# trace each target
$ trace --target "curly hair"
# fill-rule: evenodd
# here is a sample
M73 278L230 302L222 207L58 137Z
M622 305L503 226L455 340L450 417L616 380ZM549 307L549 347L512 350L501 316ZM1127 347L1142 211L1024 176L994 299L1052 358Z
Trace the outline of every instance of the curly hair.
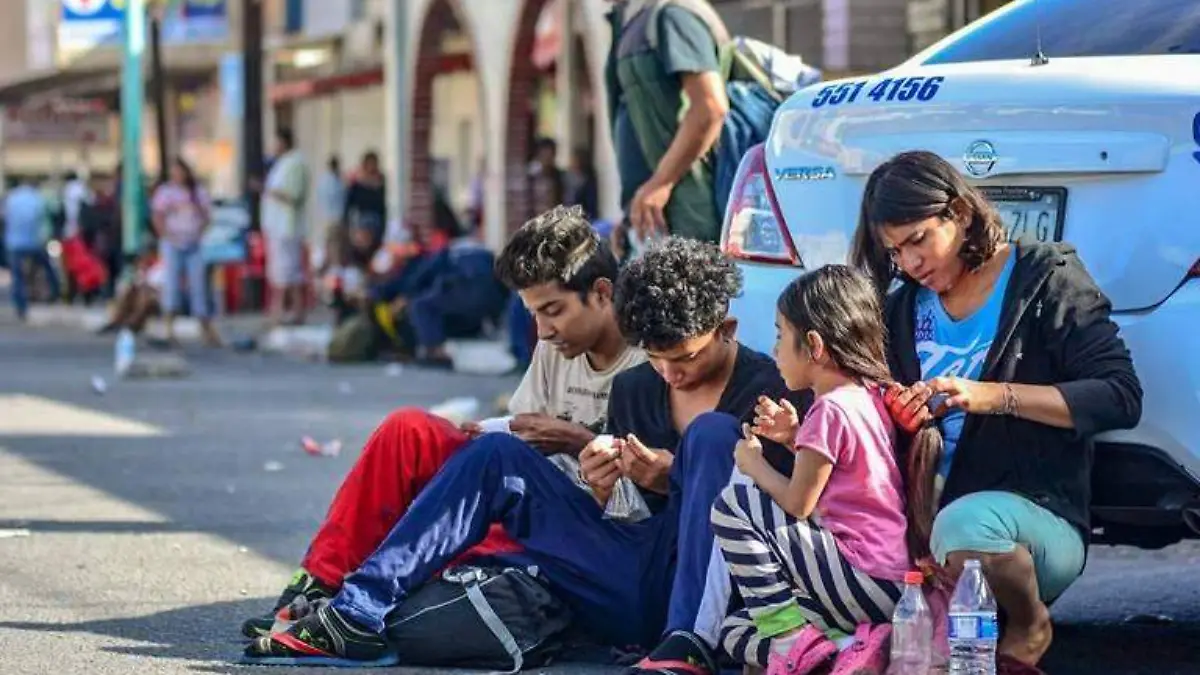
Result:
M980 191L970 185L950 163L933 153L925 151L912 151L899 154L876 168L869 177L865 188L851 255L851 263L868 274L881 292L885 292L899 274L880 239L878 229L885 226L907 225L935 216L950 218L956 215L955 208L965 207L969 218L959 256L969 270L976 270L993 257L1005 237L1004 227L996 210Z
M529 221L514 233L496 260L495 271L497 278L509 288L518 291L549 283L558 283L565 289L579 293L584 300L598 279L616 280L618 272L618 262L609 248L601 239L579 207L558 206Z
M676 237L669 237L654 244L640 257L629 263L619 276L614 294L615 307L621 332L630 343L644 348L657 349L672 348L685 340L716 330L727 317L730 300L742 291L742 272L712 244Z

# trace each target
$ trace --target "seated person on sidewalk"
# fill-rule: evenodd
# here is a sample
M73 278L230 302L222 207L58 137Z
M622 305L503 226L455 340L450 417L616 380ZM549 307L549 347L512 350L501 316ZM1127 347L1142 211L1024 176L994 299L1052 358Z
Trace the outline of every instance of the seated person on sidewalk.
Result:
M645 360L642 351L629 347L619 332L613 311L612 290L617 271L617 261L579 213L558 208L531 221L515 233L498 259L496 274L523 297L536 316L540 341L531 367L509 404L512 432L543 452L576 454L604 427L608 394L614 375ZM296 575L277 601L274 613L245 621L242 632L250 638L268 633L276 615L301 594L312 600L335 595L345 576L356 570L377 547L444 463L467 443L473 428L459 429L446 420L416 409L402 409L387 417L374 432L340 488ZM471 552L479 554L518 547L497 527Z
M405 307L405 315L416 337L418 363L439 367L452 367L453 363L445 348L447 337L473 337L481 334L486 320L494 320L502 313L507 296L503 287L496 279L493 269L493 256L482 244L471 236L457 237L432 263L431 280L427 287L409 297Z
M884 401L891 380L885 356L885 332L879 295L866 276L846 266L824 266L791 282L778 300L776 358L789 389L812 389L816 398L805 417L767 401L736 450L737 467L750 480L727 486L712 508L712 526L746 607L725 621L721 647L738 662L764 668L777 662L795 664L779 671L810 672L832 660L835 675L882 675L890 621L913 557L927 558L933 510L933 476L941 446L940 432L928 425L913 438L906 454L908 475L904 481L897 457L897 433ZM790 477L772 468L763 458L762 438L795 447L795 464Z
M978 560L996 598L1004 622L997 651L997 673L1037 673L1036 664L1050 646L1053 634L1049 607L1083 572L1090 533L1090 486L1094 435L1137 426L1141 415L1143 391L1128 350L1111 315L1112 307L1069 244L1009 244L1004 224L992 203L945 159L928 151L903 152L877 167L866 182L852 260L872 277L881 293L901 281L885 304L892 373L908 389L896 399L896 418L920 424L934 395L942 401L933 412L946 441L937 474L939 497L931 544L935 559L956 577L967 560Z
M114 303L108 322L98 330L98 334L107 334L127 328L136 334L141 333L147 322L161 311L160 298L164 281L164 269L162 261L157 255L157 248L145 251L137 264L137 270L133 279L128 283L121 286Z
M573 606L582 627L604 643L620 646L656 644L668 625L694 631L697 617L711 616L718 627L725 610L719 597L713 612L702 602L716 552L707 513L734 471L732 450L739 437L738 418L749 419L759 394L782 395L784 385L772 361L735 341L736 321L727 315L729 301L741 288L739 272L713 245L668 238L623 272L618 283L617 310L628 336L646 347L651 362L616 376L609 402L608 428L618 439L611 446L599 439L580 452L581 472L594 493L580 489L572 479L518 437L499 433L484 435L453 456L425 487L380 546L344 583L340 594L286 631L256 640L246 651L248 661L260 663L319 663L329 657L381 664L398 662L381 636L387 615L412 591L483 538L491 525L499 522L523 549L496 556L507 564L536 564L561 596ZM606 518L601 504L620 476L626 476L642 489L654 514L638 523ZM538 318L557 309L538 302L529 289L519 292ZM527 378L542 379L537 359Z

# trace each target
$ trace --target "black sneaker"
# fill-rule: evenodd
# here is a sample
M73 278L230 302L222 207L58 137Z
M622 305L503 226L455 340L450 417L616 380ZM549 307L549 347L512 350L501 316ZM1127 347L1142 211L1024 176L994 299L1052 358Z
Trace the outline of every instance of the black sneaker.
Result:
M658 675L715 675L720 672L719 666L707 644L697 636L685 631L673 631L651 653L634 666L626 670L626 675L640 675L652 673Z
M379 667L396 665L400 661L381 636L353 625L327 603L321 602L313 612L301 618L285 632L257 638L244 650L243 663L259 665L291 665Z
M323 584L302 569L296 572L278 599L272 612L266 615L249 619L242 624L241 632L245 637L254 638L270 635L278 620L282 627L295 620L289 607L299 598L304 597L310 604L323 599L330 599L336 594L335 590Z

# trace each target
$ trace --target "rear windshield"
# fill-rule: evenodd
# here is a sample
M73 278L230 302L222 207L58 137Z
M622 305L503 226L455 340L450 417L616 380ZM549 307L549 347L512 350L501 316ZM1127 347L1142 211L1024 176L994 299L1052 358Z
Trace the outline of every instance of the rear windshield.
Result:
M1018 4L936 51L924 63L934 64L1031 58L1037 52L1037 38L1040 27L1042 51L1049 58L1066 57L1137 55L1200 54L1200 0L1018 0Z

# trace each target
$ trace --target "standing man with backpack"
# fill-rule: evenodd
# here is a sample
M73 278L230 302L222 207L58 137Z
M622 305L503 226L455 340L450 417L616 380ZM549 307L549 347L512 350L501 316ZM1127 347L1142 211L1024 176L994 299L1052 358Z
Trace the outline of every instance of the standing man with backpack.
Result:
M720 135L730 107L720 67L719 49L730 40L728 31L708 0L616 0L609 18L614 35L606 72L606 83L621 189L621 201L629 223L640 240L671 234L715 243L720 235L721 217L713 197L714 179L711 152ZM614 231L614 241L622 242L627 232L625 226Z

